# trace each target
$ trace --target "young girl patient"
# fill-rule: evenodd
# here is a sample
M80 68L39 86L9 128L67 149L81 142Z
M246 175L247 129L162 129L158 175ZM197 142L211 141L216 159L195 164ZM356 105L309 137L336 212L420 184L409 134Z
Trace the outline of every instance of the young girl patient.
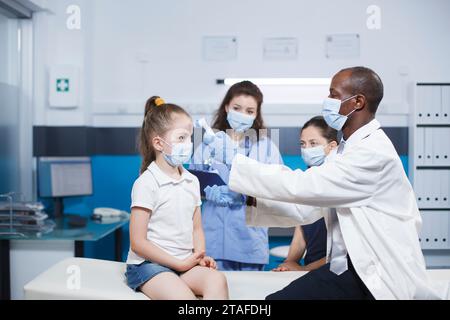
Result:
M140 151L143 158L140 177L133 184L130 225L130 249L128 254L126 275L128 284L133 290L140 291L152 299L174 299L179 300L196 299L196 296L201 296L205 299L228 299L228 289L225 276L216 269L216 263L211 257L205 256L205 241L202 227L200 205L200 189L198 179L183 168L183 164L190 160L193 148L191 138L193 131L192 119L185 110L175 104L168 104L158 97L152 97L146 102L145 115L140 135Z

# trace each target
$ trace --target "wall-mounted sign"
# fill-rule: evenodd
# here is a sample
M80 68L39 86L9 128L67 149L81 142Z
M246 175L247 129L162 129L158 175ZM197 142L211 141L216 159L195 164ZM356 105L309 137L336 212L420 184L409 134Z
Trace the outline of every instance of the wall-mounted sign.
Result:
M266 60L294 60L298 58L298 39L291 37L285 37L283 38L265 38L263 46L263 58Z
M359 34L334 34L332 35L327 35L326 40L326 58L333 59L356 59L360 57L360 38Z
M49 74L49 106L53 108L76 108L79 104L79 68L71 65L56 65L50 67Z
M203 38L203 59L206 61L231 61L237 59L237 38L233 36L207 36Z

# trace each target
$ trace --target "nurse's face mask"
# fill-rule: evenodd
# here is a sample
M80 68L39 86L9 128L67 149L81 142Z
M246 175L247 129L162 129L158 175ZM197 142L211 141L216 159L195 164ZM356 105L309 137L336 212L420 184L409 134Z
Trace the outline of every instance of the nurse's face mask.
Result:
M342 100L327 97L323 102L322 114L324 118L328 125L338 131L342 130L342 129L348 118L354 112L359 109L355 108L349 114L345 115L340 114L339 111L342 104L358 95L354 95L347 98L341 101Z
M255 116L247 115L243 113L236 111L232 110L228 110L227 120L231 127L232 128L237 132L244 132L251 128L255 120Z
M237 95L231 99L229 103L226 107L227 116L227 120L230 126L234 131L238 133L242 133L250 129L253 125L257 115L258 105L256 98L252 96L248 95Z

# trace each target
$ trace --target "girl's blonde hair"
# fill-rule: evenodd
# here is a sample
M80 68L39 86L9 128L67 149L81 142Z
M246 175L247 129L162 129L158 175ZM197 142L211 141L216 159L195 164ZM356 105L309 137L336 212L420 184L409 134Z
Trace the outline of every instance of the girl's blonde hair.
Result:
M153 146L152 139L156 136L162 136L169 130L172 124L174 114L183 114L190 118L190 116L184 109L177 105L166 103L158 96L153 96L147 100L145 107L145 112L141 130L139 136L139 150L142 157L142 162L140 170L141 175L156 158L156 151Z

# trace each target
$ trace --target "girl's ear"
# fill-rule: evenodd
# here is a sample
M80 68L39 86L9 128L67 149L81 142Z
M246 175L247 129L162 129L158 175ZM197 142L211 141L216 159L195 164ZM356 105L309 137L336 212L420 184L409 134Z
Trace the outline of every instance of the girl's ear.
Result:
M155 150L160 152L163 151L163 143L161 139L157 136L155 136L154 138L153 136L152 143L153 147Z
M226 113L230 112L229 111L229 105L226 105L225 108Z

